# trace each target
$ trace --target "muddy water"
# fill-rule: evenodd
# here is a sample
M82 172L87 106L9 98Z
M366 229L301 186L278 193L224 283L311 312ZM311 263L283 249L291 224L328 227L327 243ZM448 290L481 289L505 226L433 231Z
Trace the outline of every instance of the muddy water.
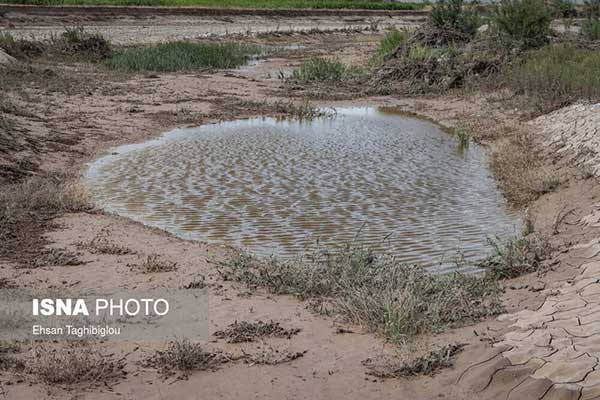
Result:
M384 110L369 108L337 109L337 117L304 122L283 122L270 119L251 119L175 130L156 140L140 145L123 146L91 165L87 178L99 202L108 210L172 232L182 237L233 245L263 255L293 256L314 245L317 240L323 245L354 240L394 254L407 262L416 262L441 271L453 267L457 255L473 262L488 250L487 238L516 232L517 219L508 210L486 166L486 151L473 143L466 149L460 149L456 141L434 124Z

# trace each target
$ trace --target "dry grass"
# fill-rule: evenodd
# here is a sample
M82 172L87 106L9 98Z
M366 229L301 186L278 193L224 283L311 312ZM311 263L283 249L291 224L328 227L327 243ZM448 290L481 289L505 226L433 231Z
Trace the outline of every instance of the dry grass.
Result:
M243 360L246 364L255 365L278 365L291 362L304 356L307 352L307 350L303 351L283 351L269 346L266 348L254 353L244 353Z
M18 343L1 340L0 343L0 371L13 370L22 371L25 367L24 361L14 356L21 351L20 346Z
M47 384L53 384L66 385L79 383L98 384L117 380L125 376L124 368L125 364L124 359L116 359L110 354L105 354L93 346L80 343L74 343L64 347L52 348L44 346L37 346L34 350L34 356L27 363L27 370Z
M170 272L174 271L178 269L177 263L166 260L161 259L160 255L149 255L139 264L127 264L133 270L139 271L143 273L153 273Z
M334 312L348 322L362 325L369 330L382 333L391 341L400 343L416 334L442 331L445 327L479 319L497 313L501 310L496 283L492 279L464 275L457 273L441 276L434 276L417 266L404 265L392 257L386 256L376 257L367 249L347 246L329 251L319 251L295 261L262 260L243 255L219 265L219 270L224 279L241 282L251 288L264 288L273 294L288 294L312 301L314 306L322 312Z
M538 198L542 195L556 190L560 185L560 178L549 171L541 157L540 150L534 139L533 134L526 130L516 130L508 134L508 138L504 142L499 144L496 150L491 156L490 165L507 199L514 205L522 206Z
M413 359L407 360L398 359L394 357L383 357L377 360L369 359L362 362L368 369L367 374L381 378L396 378L420 375L433 375L441 369L453 366L453 359L456 354L462 351L464 345L460 344L450 344L434 350L422 356Z
M205 351L201 344L182 339L176 341L170 342L165 350L158 350L150 357L144 361L144 366L158 369L161 374L167 376L173 375L175 370L187 373L194 371L204 371L208 370L213 371L219 369L221 365L232 360L222 353Z
M86 263L79 258L80 254L72 252L64 248L51 248L43 251L34 258L28 263L20 266L24 268L35 268L47 266L77 266Z
M236 321L228 326L225 330L215 332L214 335L219 338L224 339L229 343L235 343L252 342L259 338L270 337L286 338L288 339L300 332L300 329L296 328L291 328L287 329L282 327L279 323L272 321L266 322L260 321L252 322L242 321L240 322Z
M87 242L79 242L77 245L78 248L87 250L93 254L123 255L137 254L134 250L116 243L109 241L110 231L106 228L100 231L93 239Z

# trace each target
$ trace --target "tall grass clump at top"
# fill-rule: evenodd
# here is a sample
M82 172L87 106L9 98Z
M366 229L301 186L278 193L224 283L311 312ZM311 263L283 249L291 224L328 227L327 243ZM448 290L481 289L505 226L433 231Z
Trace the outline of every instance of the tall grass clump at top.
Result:
M179 71L187 71L212 68L221 69L235 68L245 64L251 56L260 52L260 48L233 43L194 43L182 41L176 41L148 47L124 49L116 53L110 62L111 68L127 71L135 72L154 71L158 72Z
M371 331L382 333L392 342L403 342L412 335L442 331L446 327L482 318L501 311L496 282L487 278L457 273L440 276L433 275L420 267L403 264L391 256L375 256L366 248L348 246L332 252L316 252L300 260L292 261L279 261L273 258L262 260L243 255L219 266L219 270L225 279L241 282L251 288L263 288L274 294L290 294L311 302L316 310L335 313L350 323L359 324Z
M294 70L288 79L296 83L306 83L316 81L341 81L347 69L345 65L336 60L325 59L325 58L314 57L304 62L298 69Z
M435 27L445 29L453 29L472 37L476 32L481 23L481 18L475 9L470 6L465 6L462 0L440 0L433 7L430 14L430 21Z
M552 20L552 10L545 0L504 0L494 6L491 18L495 26L506 41L512 46L516 44L523 48L531 48L538 47L548 42L548 36L550 32L550 24Z
M371 61L371 62L376 63L380 63L384 60L397 49L399 45L407 40L409 36L409 32L405 30L399 30L394 28L389 31L386 34L380 41L377 48L376 52Z
M530 97L539 111L543 112L567 105L579 100L594 102L600 102L600 53L594 50L582 49L563 44L549 45L530 53L522 63L512 68L509 74L508 85L518 93L524 94Z

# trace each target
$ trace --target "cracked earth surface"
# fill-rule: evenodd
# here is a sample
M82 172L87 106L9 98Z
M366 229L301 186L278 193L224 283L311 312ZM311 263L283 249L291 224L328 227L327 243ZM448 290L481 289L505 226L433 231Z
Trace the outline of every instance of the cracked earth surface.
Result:
M577 260L578 274L557 290L549 291L548 296L541 306L534 310L523 310L515 313L503 315L498 319L511 321L513 330L505 335L504 339L493 346L493 351L464 371L458 380L463 380L484 398L529 399L574 399L583 400L600 399L600 237L587 243L572 246L569 251L573 260ZM580 224L593 227L600 226L600 203L597 203L592 213L581 218Z

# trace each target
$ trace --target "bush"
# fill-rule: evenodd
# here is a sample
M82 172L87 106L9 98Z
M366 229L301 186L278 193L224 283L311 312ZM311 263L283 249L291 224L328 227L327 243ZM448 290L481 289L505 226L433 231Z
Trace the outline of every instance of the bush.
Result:
M109 42L99 33L90 33L85 31L83 27L77 27L69 28L68 26L62 34L60 39L55 41L55 43L60 51L65 54L75 56L75 55L82 56L91 59L99 60L108 58L111 56L112 52Z
M386 33L383 39L380 40L375 56L375 60L380 62L395 51L401 43L405 42L409 35L409 32L405 30L399 30L395 28Z
M430 19L433 25L439 28L447 28L454 29L471 36L475 35L476 32L481 23L479 15L475 10L470 7L465 7L462 0L441 0L435 4L430 15Z
M245 64L251 55L260 53L260 49L255 46L249 46L233 43L194 43L182 41L175 41L150 47L134 48L123 50L114 55L110 64L113 68L128 71L138 72L149 71L187 71L212 68L224 69L235 68Z
M341 81L344 76L347 69L345 65L336 60L331 60L323 58L315 57L303 63L298 69L293 71L291 76L288 79L296 83L304 83L316 81Z
M597 18L587 18L582 24L580 32L583 37L588 40L600 40L600 20Z
M550 24L552 20L551 10L544 0L503 0L500 4L496 4L493 10L492 19L500 33L510 39L511 45L517 43L523 48L538 47L547 43L550 30Z
M508 86L530 97L539 111L546 111L567 105L579 100L594 102L600 101L600 55L597 51L577 48L567 45L548 45L529 54L523 63L514 67L509 75Z

